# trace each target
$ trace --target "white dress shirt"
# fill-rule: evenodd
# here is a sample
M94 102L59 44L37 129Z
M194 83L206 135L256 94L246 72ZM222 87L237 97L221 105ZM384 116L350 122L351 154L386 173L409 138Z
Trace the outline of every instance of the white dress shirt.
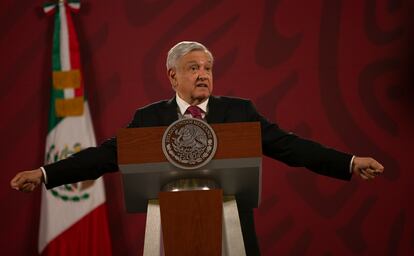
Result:
M183 117L189 118L187 117L192 117L191 114L185 112L190 105L189 103L180 98L178 94L176 94L176 100L179 110L179 114L178 112L179 118L179 119ZM209 99L208 97L205 101L198 105L196 106L199 107L202 111L202 113L201 114L203 119L205 118L207 111L207 107Z

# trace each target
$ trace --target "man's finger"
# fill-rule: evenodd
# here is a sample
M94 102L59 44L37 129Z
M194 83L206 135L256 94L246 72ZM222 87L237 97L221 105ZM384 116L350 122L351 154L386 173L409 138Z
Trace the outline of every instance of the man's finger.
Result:
M364 173L368 173L373 175L376 171L373 169L368 167L368 168L363 169Z
M20 191L27 192L29 187L29 184L25 183L27 184L23 184L19 189Z
M14 187L14 188L19 186L19 182L22 175L22 172L18 173L11 181L11 186Z
M360 172L359 174L361 178L365 180L369 180L370 178L366 176L363 172Z
M368 170L372 170L370 169L362 169L361 172L363 174L370 179L374 179L375 177L375 175Z
M27 182L27 178L24 176L20 176L18 180L16 182L14 187L19 189L20 190L22 186L26 184Z
M36 185L33 183L25 183L21 188L22 191L25 192L31 192L35 189Z
M364 170L364 172L374 176L374 177L381 174L382 172L378 170L369 168L368 168Z
M374 159L371 158L371 161L369 162L369 166L368 168L375 170L377 172L383 172L384 168L381 164Z

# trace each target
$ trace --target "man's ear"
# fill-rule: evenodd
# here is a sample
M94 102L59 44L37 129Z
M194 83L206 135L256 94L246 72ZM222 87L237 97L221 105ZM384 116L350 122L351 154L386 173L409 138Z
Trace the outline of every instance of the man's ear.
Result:
M169 79L173 89L175 89L177 87L176 74L175 70L172 68L168 70L167 73Z

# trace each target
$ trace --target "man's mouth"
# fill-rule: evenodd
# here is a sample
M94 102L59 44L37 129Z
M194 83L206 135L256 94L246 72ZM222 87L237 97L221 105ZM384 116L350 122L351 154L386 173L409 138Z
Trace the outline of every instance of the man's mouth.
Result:
M208 85L204 83L200 83L195 85L197 86L195 87L208 88Z

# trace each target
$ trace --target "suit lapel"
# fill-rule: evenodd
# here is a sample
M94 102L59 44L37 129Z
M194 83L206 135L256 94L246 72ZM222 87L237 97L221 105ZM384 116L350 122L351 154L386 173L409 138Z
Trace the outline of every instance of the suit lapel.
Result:
M221 123L225 122L226 112L227 108L226 107L226 103L218 97L212 96L210 96L208 104L208 112L205 118L208 124L209 123Z
M178 120L178 114L177 109L178 107L176 102L175 95L173 98L168 101L160 114L161 118L161 121L163 126L167 126L174 122L174 121Z

